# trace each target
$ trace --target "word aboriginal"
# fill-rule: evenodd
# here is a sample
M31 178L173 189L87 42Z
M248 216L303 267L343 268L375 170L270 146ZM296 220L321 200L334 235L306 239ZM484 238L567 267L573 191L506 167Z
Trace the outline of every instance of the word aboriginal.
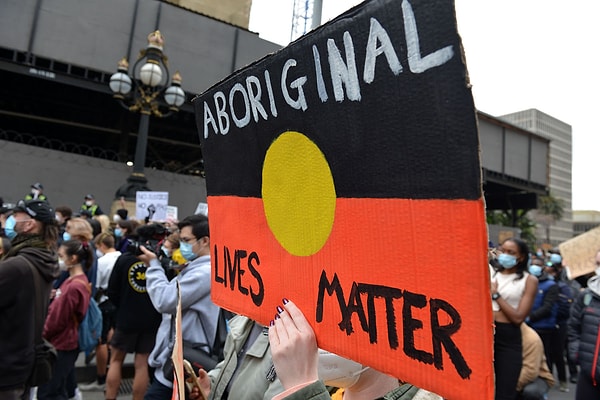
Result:
M333 38L326 39L326 61L322 60L321 54L323 50L313 43L312 48L312 66L298 64L298 60L289 57L281 67L279 83L273 79L270 71L266 68L262 75L248 75L243 82L235 82L228 92L216 91L213 95L213 105L203 102L203 138L208 139L210 133L225 135L229 133L232 123L239 129L246 127L252 120L257 124L260 119L277 118L278 108L283 102L293 109L305 111L309 108L307 93L315 89L321 102L325 104L329 99L323 68L324 61L330 70L329 81L335 100L340 103L347 99L351 101L361 101L361 89L356 55L363 56L362 47L356 52L352 33L346 30L343 34L343 45L346 61ZM439 49L426 55L421 54L419 36L415 16L409 0L403 0L401 5L404 28L405 43L396 47L406 48L408 68L412 74L420 74L446 63L454 57L454 51L451 45ZM372 16L370 20L369 32L364 48L364 60L362 74L362 83L371 84L375 79L376 64L379 57L383 55L390 71L396 76L404 72L404 68L400 61L389 34L378 20ZM295 74L295 68L312 71L313 76ZM276 82L282 91L276 94ZM364 31L363 27L359 25L356 31Z
M442 346L447 353L456 370L462 379L468 379L472 372L457 346L451 338L460 329L462 322L461 316L453 306L444 300L432 298L428 300L425 295L387 286L353 282L347 301L337 274L334 274L332 281L328 281L327 274L323 270L319 280L316 315L316 323L323 322L325 294L330 297L335 296L339 304L342 318L338 325L341 331L345 331L347 335L351 335L354 331L351 319L355 313L363 330L369 334L370 343L377 343L378 338L375 299L383 299L385 304L385 314L388 343L391 349L397 349L399 345L396 310L394 306L395 300L402 299L401 317L402 325L403 351L408 357L427 364L433 364L436 369L443 370L443 361ZM423 328L423 322L414 316L413 309L424 309L429 305L431 343L433 348L433 354L416 348L414 332ZM366 309L364 305L360 295L366 295ZM441 320L450 320L449 324L441 325ZM441 313L445 314L442 318L437 314Z

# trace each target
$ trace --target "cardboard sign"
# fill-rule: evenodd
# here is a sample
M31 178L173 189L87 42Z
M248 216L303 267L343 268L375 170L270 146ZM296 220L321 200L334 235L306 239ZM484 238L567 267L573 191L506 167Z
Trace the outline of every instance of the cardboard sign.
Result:
M167 216L168 198L170 193L166 192L138 191L136 194L136 219L142 221L147 218L151 221L165 221Z
M600 251L600 226L559 244L559 249L563 259L562 264L567 267L569 280L595 271L596 267L595 261L598 251Z
M222 306L268 324L284 296L298 304L316 332L318 345L451 399L493 399L492 316L487 259L487 237L481 184L476 117L452 1L381 0L363 3L278 52L264 58L239 71L195 99L196 118L205 161L213 264L212 299Z

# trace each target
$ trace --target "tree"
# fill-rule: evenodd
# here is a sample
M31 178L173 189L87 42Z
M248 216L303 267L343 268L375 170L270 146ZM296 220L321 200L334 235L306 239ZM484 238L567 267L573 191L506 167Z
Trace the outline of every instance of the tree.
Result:
M550 244L550 226L556 222L561 220L564 214L564 202L562 199L554 197L551 194L547 196L543 196L539 198L537 213L538 213L538 220L545 226L546 234L546 242Z
M536 223L528 216L528 210L520 209L514 210L499 210L487 211L486 218L488 224L494 224L519 228L521 232L519 237L526 242L531 249L535 248L535 244L537 239L535 235Z

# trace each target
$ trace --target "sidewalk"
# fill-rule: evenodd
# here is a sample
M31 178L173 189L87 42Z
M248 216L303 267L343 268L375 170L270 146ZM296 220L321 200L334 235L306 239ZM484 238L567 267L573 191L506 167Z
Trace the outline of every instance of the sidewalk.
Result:
M96 362L95 357L87 366L85 363L85 354L81 352L75 364L76 374L76 378L78 385L90 383L96 379ZM133 378L134 368L134 359L133 354L127 354L124 361L122 372L123 377L119 391L118 398L130 398L131 396ZM89 400L104 400L104 393L101 391L81 391L82 399Z

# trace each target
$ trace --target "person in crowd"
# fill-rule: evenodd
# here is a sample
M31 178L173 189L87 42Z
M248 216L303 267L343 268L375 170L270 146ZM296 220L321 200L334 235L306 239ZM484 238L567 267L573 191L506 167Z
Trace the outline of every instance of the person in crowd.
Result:
M60 269L68 272L69 278L62 283L50 305L44 329L43 336L57 349L57 358L55 362L52 378L49 382L38 387L37 394L37 400L56 399L68 399L68 377L73 373L79 352L78 337L78 328L86 313L89 305L91 294L91 289L84 270L89 269L93 260L93 253L89 243L76 240L63 241L58 251Z
M113 303L107 296L109 280L114 266L121 253L114 248L115 241L113 235L105 231L94 238L97 255L99 254L97 273L97 287L96 298L101 311L103 324L100 342L95 351L97 375L96 380L88 384L80 385L80 390L85 391L104 391L106 382L107 369L109 356L108 343L112 335L112 330L115 324L115 313L116 309Z
M494 266L490 265L492 303L495 327L494 340L494 364L496 380L496 400L514 400L517 394L516 389L522 362L522 346L520 326L530 313L536 296L538 284L537 278L527 272L529 251L526 243L519 239L509 238L502 243L498 257L491 260Z
M149 295L155 308L162 314L162 321L156 336L156 343L149 359L149 364L154 370L154 379L145 396L146 400L170 399L172 394L172 382L164 376L163 369L166 364L171 362L171 319L176 313L178 301L178 284L182 310L182 339L194 343L214 343L219 316L219 307L214 304L210 297L211 270L209 228L208 218L202 215L194 215L185 218L178 225L180 232L180 247L182 255L188 262L180 266L180 272L175 278L169 281L155 253L141 246L143 254L138 257L149 266L146 275Z
M117 210L113 216L113 222L116 223L117 223L122 220L127 220L128 218L128 210L124 208L122 208Z
M144 398L149 382L148 357L154 346L156 333L161 320L161 315L154 307L150 299L148 291L148 276L147 265L137 258L135 245L125 246L123 253L116 261L109 279L107 295L116 308L114 333L110 342L110 362L106 382L105 399L116 399L122 376L122 366L126 355L134 352L134 364L133 399L138 400ZM143 243L153 236L152 226L141 226L129 236L133 243Z
M41 332L35 332L36 306L39 294L44 300L41 317L42 322L46 318L48 301L53 281L58 273L56 245L58 230L53 210L48 202L37 200L18 202L13 214L15 223L14 228L16 235L12 241L12 248L5 253L0 263L0 399L28 399L30 390L27 383L34 364L34 347L38 334L41 338ZM41 284L40 292L36 293L33 273L39 274Z
M99 232L93 232L95 233L94 237L98 236L100 233L109 232L110 232L111 228L110 224L111 224L110 220L108 216L104 214L100 214L102 215L97 215L92 217L92 220L94 220L98 222L100 226L100 228Z
M169 280L173 278L179 270L181 265L185 264L186 260L181 256L181 252L179 248L179 236L178 232L169 234L162 244L160 254L157 256L160 262L167 274Z
M37 182L33 184L32 183L30 193L25 196L23 200L35 200L48 201L47 195L43 194L44 188L42 184L38 182Z
M10 240L11 239L7 234L6 230L5 229L7 221L7 220L12 214L12 209L15 205L9 205L5 203L0 203L0 237L5 237L9 239ZM14 227L14 223L13 222L12 229L12 233L14 233ZM14 217L12 219L14 222Z
M80 209L80 213L86 211L90 213L92 217L97 215L101 215L104 214L100 207L99 206L96 202L95 197L91 194L86 194L84 197L84 202L81 206Z
M523 355L522 366L517 386L517 390L519 394L519 400L546 400L549 389L554 386L555 381L553 376L548 367L542 341L538 334L528 324L521 324Z
M64 233L66 229L67 222L72 218L73 214L71 208L67 206L58 206L55 210L56 219L58 223L59 227L59 246L62 240Z
M552 275L548 274L545 270L542 260L536 258L532 261L532 265L528 268L530 273L538 278L538 288L532 309L526 321L536 332L540 337L544 345L545 354L549 369L552 365L552 340L557 335L558 331L557 321L559 289Z
M331 399L338 400L369 400L381 398L402 400L415 399L441 399L441 397L408 384L400 385L398 379L338 356L338 361L333 364L348 363L357 364L352 374L344 373L341 380L338 374L336 381L320 380L323 376L319 376L319 366L322 357L332 355L318 351L315 334L302 312L297 308L293 302L283 299L283 307L277 306L277 318L271 322L268 335L275 371L283 386L284 391L273 397L273 400L302 400L306 399L319 400ZM339 388L337 392L330 396L325 384L330 384Z
M200 370L198 381L205 399L212 400L227 398L253 400L266 400L283 391L283 387L274 370L268 337L268 328L244 316L238 315L228 321L229 330L224 349L224 359L212 370L208 372ZM199 394L193 394L192 399L199 397Z
M0 237L0 259L2 259L2 256L8 252L12 247L11 241L8 238L4 237Z
M556 365L556 368L560 384L559 389L565 392L569 390L567 382L565 355L568 352L567 347L567 322L570 315L570 310L576 294L572 287L565 280L567 275L563 273L562 263L555 263L550 266L546 266L545 269L549 276L553 277L559 289L558 299L557 324L557 329L551 339L552 364L549 370L553 370L552 365ZM570 375L572 384L576 382L577 368L574 366L569 368Z
M579 365L579 372L576 391L575 400L587 400L600 398L600 360L600 332L599 328L600 324L600 249L595 256L596 274L588 280L586 289L579 293L572 306L571 313L567 327L569 354L573 361Z
M93 238L93 231L91 226L86 219L79 218L72 218L68 220L62 237L63 241L66 241L75 239L87 243L91 246L93 254L93 259L90 267L84 271L88 279L92 286L92 295L96 296L97 278L97 257L95 252L95 248L91 242ZM55 288L57 288L66 278L68 274L63 272L59 277L55 283Z
M120 220L117 224L114 230L114 235L117 240L116 249L124 253L129 245L128 239L132 239L138 226L139 226L139 222L135 220Z

